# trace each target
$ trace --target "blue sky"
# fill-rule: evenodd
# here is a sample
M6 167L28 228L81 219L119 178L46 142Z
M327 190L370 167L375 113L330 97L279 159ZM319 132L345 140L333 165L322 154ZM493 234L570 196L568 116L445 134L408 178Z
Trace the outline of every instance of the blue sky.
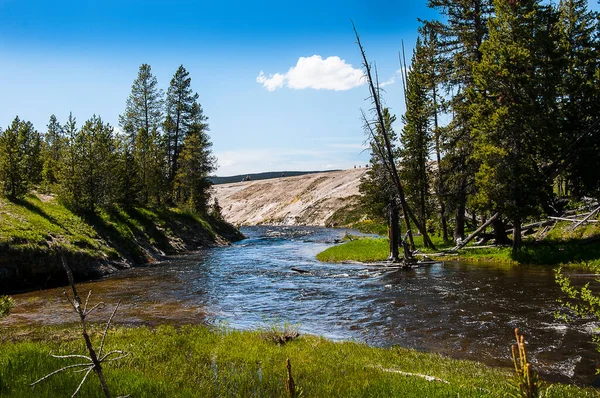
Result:
M16 115L33 122L39 131L44 131L50 114L55 114L62 123L71 111L80 124L96 113L115 127L140 65L149 62L164 91L180 63L188 70L210 124L213 149L219 160L218 176L266 171L347 168L367 163L369 155L361 149L365 139L360 120L360 107L368 109L366 85L357 86L355 71L361 64L350 21L356 24L370 59L377 62L380 79L387 82L386 102L399 117L402 112L401 85L396 75L398 68L397 54L402 39L406 41L408 57L416 37L417 18L432 18L435 14L425 6L426 1L350 0L346 1L260 2L228 1L85 0L71 1L0 0L0 126L5 128Z

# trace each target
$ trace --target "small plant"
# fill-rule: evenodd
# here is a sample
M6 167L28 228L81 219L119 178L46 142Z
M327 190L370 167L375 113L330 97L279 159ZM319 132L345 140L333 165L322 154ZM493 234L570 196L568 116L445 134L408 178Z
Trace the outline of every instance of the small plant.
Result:
M291 398L295 398L296 394L296 388L294 380L292 376L291 369L291 364L289 358L288 358L286 362L287 376L285 383L286 390Z
M536 372L532 370L531 365L527 359L527 354L524 337L517 327L515 330L515 335L517 344L512 345L512 355L515 373L514 383L518 390L518 394L510 394L514 397L525 398L535 398L543 396L543 392L545 389L545 385Z
M298 325L294 325L287 322L280 324L274 322L261 329L261 337L265 340L274 343L278 345L283 345L290 341L294 340L296 338L300 335L298 331Z
M295 382L292 375L290 359L288 358L286 361L287 379L286 377L285 384L286 390L290 398L300 398L303 396L303 392L302 388L296 386Z
M0 296L0 318L7 316L12 308L14 307L14 300L9 296Z

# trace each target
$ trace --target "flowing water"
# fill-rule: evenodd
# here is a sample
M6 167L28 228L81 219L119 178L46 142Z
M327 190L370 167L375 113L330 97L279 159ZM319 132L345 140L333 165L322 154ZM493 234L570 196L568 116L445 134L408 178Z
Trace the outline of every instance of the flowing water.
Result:
M234 328L257 328L273 322L288 322L299 325L302 332L322 335L334 339L352 339L378 346L395 345L480 361L495 366L511 366L510 347L514 339L514 328L518 327L526 336L531 360L546 378L556 381L572 381L586 384L593 383L597 354L591 338L596 325L585 321L569 324L557 320L554 315L560 308L556 301L560 294L551 267L511 267L488 264L472 265L452 262L426 266L409 271L384 269L355 264L332 264L316 262L315 256L345 234L346 230L303 227L252 227L243 229L248 238L231 246L172 258L155 266L130 269L100 280L79 285L82 295L92 289L92 302L102 299L108 306L95 314L97 320L103 320L118 300L122 302L116 321L133 324L155 324L225 323ZM76 321L60 288L15 295L17 305L11 315L0 322L1 326L34 323L63 323ZM311 273L296 273L291 267L300 268Z

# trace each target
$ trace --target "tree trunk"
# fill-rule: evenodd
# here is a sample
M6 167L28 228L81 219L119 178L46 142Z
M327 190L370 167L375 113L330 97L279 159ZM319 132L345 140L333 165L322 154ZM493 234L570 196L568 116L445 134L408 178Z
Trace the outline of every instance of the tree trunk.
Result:
M511 243L511 242L506 233L506 227L504 222L501 217L498 217L493 223L495 242L496 245L502 245Z
M399 261L399 222L398 209L396 205L391 201L388 206L389 226L388 233L390 252L388 259L395 262Z
M462 240L464 236L465 225L465 204L463 200L461 200L456 210L455 219L455 226L453 236L455 241Z
M521 229L521 218L517 216L513 220L513 241L512 248L513 252L520 250L522 242Z
M449 243L448 233L447 220L445 212L445 206L444 202L440 200L440 210L441 224L443 240L445 244Z

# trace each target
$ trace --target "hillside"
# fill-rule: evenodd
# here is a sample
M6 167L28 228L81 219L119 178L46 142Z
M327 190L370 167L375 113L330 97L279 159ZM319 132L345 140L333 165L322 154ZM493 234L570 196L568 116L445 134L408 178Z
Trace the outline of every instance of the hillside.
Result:
M83 218L69 211L51 195L31 195L16 203L0 198L0 294L22 289L43 288L64 283L66 278L58 252L63 253L78 279L91 279L129 266L155 262L168 254L173 254L215 245L226 244L230 240L240 239L242 235L230 225L222 221L175 209L152 209L136 207L125 209L116 207L109 210L103 210L92 217Z
M288 225L307 225L320 226L342 224L344 223L336 221L344 219L344 213L349 213L355 208L359 191L360 178L364 175L367 169L352 169L348 170L328 172L298 176L277 178L268 180L240 182L215 186L214 193L222 208L222 214L227 221L236 225L281 224Z

